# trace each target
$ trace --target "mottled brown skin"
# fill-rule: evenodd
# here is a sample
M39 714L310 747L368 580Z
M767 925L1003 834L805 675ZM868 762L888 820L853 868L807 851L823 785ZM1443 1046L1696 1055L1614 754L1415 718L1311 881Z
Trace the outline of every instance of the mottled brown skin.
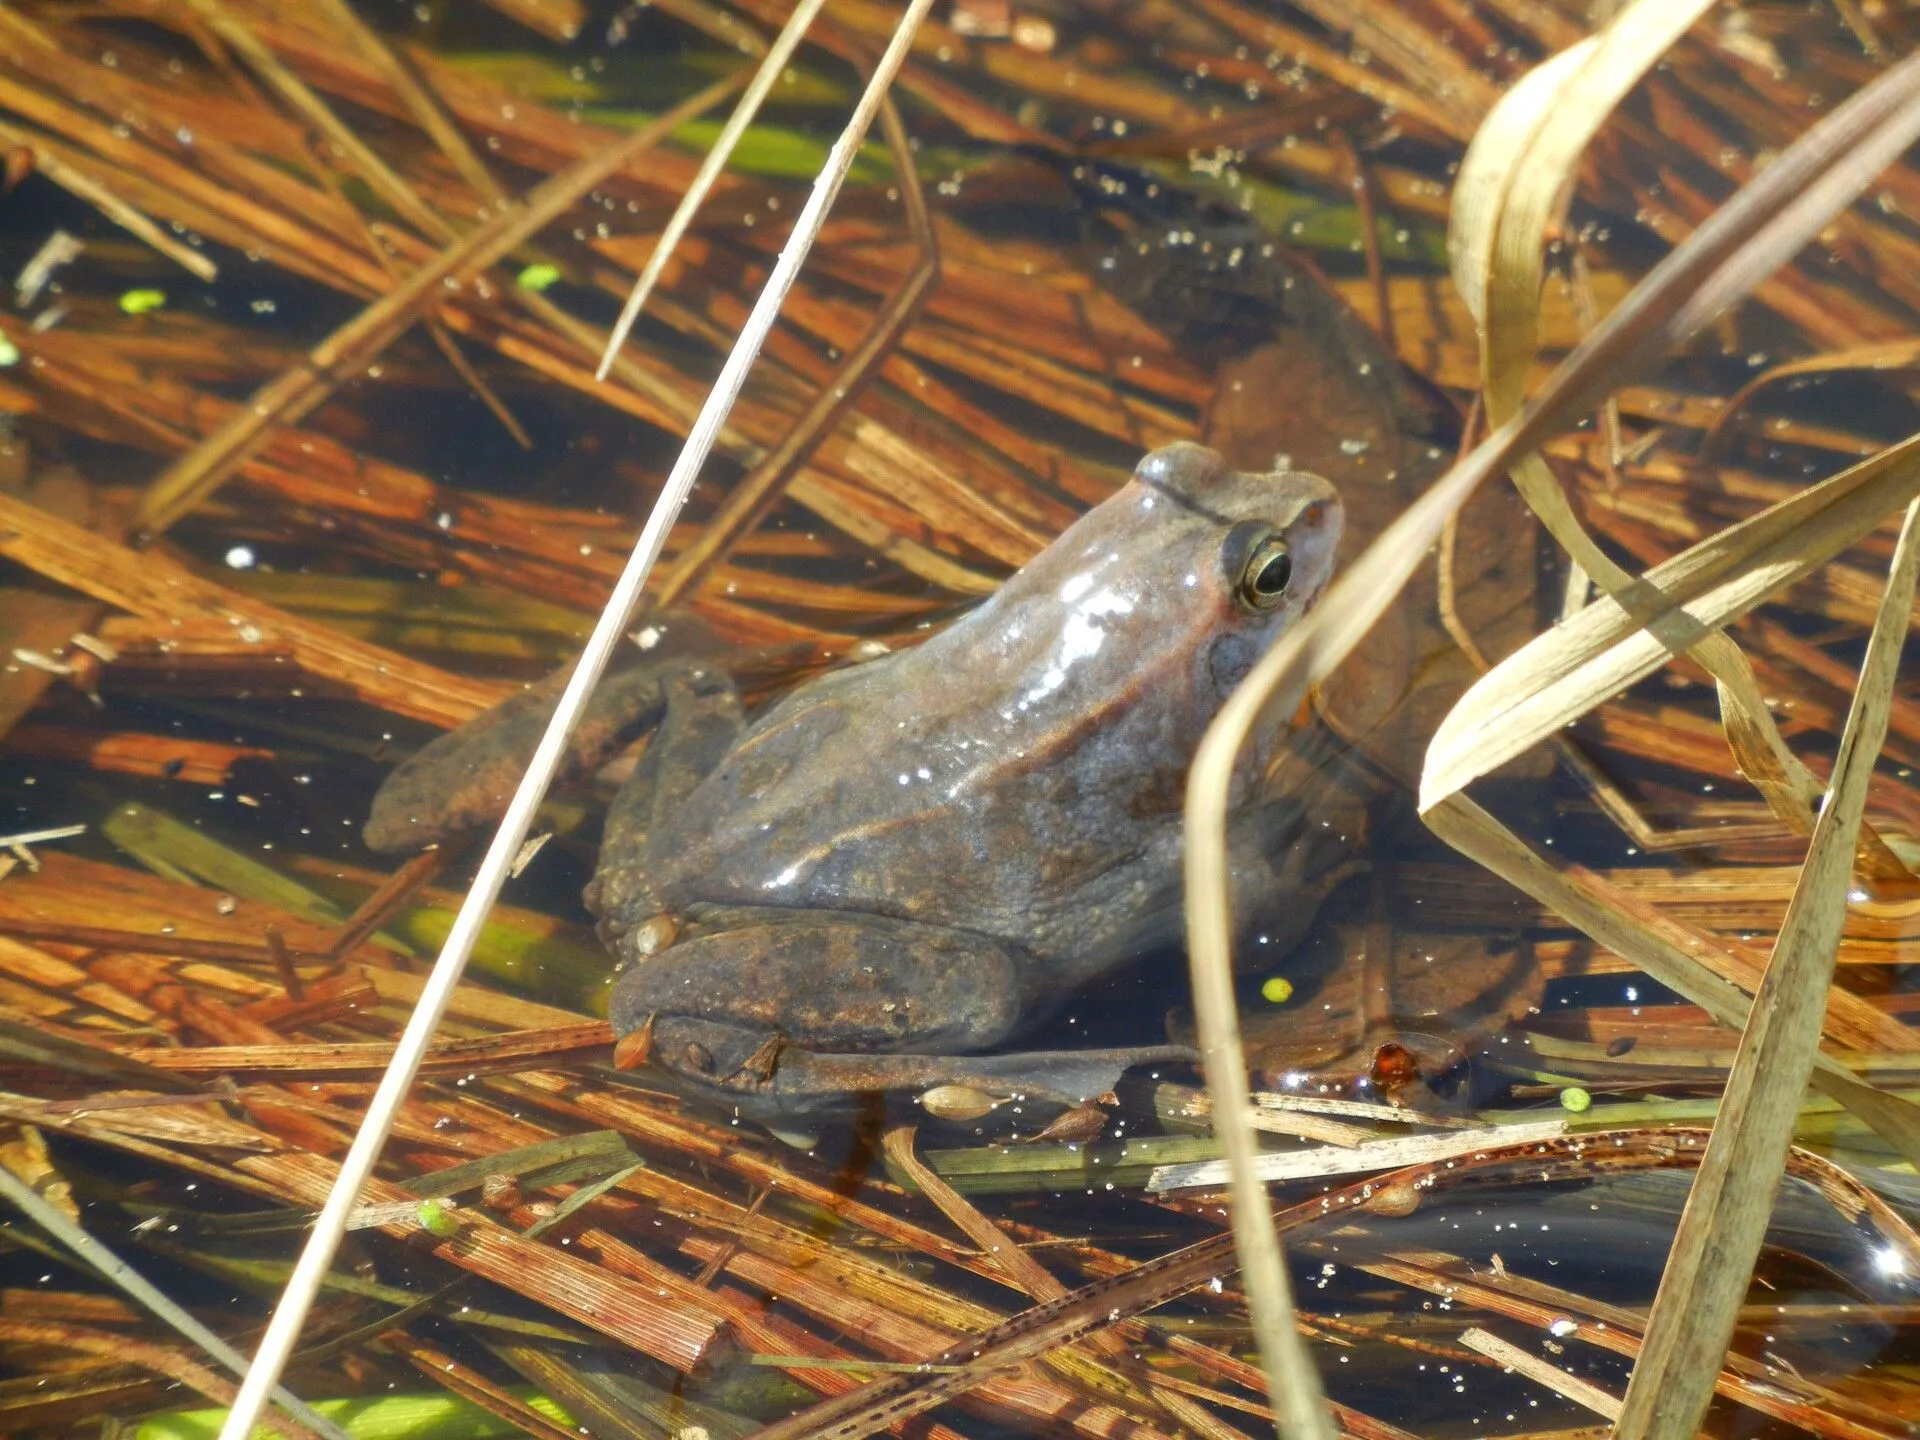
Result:
M817 1100L782 1092L782 1046L818 1055L960 1056L1011 1040L1067 992L1176 938L1180 915L1180 797L1194 748L1228 691L1328 583L1343 515L1333 487L1304 473L1245 474L1197 444L1175 444L1144 458L1128 485L1077 522L981 606L919 646L812 680L748 724L727 677L692 664L642 666L603 685L574 753L577 766L595 765L636 721L659 726L633 778L614 801L588 902L622 968L611 998L615 1028L649 1035L652 1062L693 1087L764 1118L817 1107ZM366 837L376 850L409 849L498 813L556 698L551 680L426 748L397 770L376 800ZM1259 843L1244 846L1250 882L1276 883ZM1276 592L1271 557L1284 547L1291 575ZM940 1065L911 1067L917 1084L939 1082ZM1263 817L1249 804L1244 827L1256 842ZM1254 565L1273 594L1249 590ZM951 1068L977 1077L979 1061Z

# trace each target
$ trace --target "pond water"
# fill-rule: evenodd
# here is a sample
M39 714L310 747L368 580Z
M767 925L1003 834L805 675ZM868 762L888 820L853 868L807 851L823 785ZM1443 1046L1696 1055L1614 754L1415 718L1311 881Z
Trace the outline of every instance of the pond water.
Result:
M887 29L892 6L839 4L782 80L664 275L607 386L592 355L718 128L724 102L584 193L391 342L362 350L157 527L152 490L321 345L457 235L728 73L786 17L772 1L443 0L419 5L228 0L216 20L136 7L43 7L0 21L0 275L18 278L0 333L0 1054L0 1163L223 1335L250 1351L482 848L450 840L424 861L369 850L361 827L397 764L577 653ZM915 831L887 798L909 753L798 724L753 742L814 785L779 837L868 849L816 889L868 918L807 950L735 891L788 884L703 837L749 830L768 787L706 785L642 847L609 807L649 754L659 703L550 795L369 1192L288 1381L352 1434L713 1436L871 1434L887 1417L805 1415L820 1398L885 1384L948 1398L900 1409L916 1433L1230 1437L1270 1425L1232 1254L1173 886L1180 776L1219 689L1214 631L1114 627L1097 692L977 788ZM853 664L831 705L928 714L928 764L1008 685L1008 641L945 645L942 675L874 659L943 635L1161 446L1197 439L1246 472L1307 470L1337 487L1351 561L1483 432L1477 332L1447 268L1449 194L1468 141L1503 89L1598 22L1572 4L939 3L897 91L941 269L867 385L743 525L726 504L881 320L919 255L894 155L871 136L661 564L677 599L638 618L617 671L678 659L726 672L753 715ZM1479 494L1384 619L1297 715L1268 718L1247 793L1267 804L1262 850L1236 877L1241 1024L1303 1328L1344 1432L1365 1437L1598 1433L1626 1383L1738 1037L1681 994L1437 839L1415 812L1428 741L1471 684L1590 594L1515 490ZM1544 449L1581 526L1637 572L1909 435L1920 183L1900 167L1753 299ZM1472 786L1475 801L1636 925L1661 916L1754 978L1782 925L1807 845L1742 776L1705 670L1672 662ZM1608 122L1551 234L1536 380L1721 200L1909 43L1911 24L1881 7L1772 4L1710 13ZM1813 1089L1707 1427L1714 1435L1911 1433L1919 1185L1897 1142ZM0 1431L212 1434L225 1393L189 1347L15 1210L0 1218ZM1829 1050L1883 1091L1912 1093L1920 709L1903 673L1866 808L1872 832L1841 937ZM1789 748L1825 783L1894 545L1891 522L1731 628ZM745 1060L662 1023L653 1049L604 1028L614 967L582 895L606 838L672 880L670 939L733 946L721 967ZM894 1064L892 1087L826 1100L804 1026L859 1011L865 979L935 919L942 994L1018 1016L983 1058L964 1036ZM1108 935L1121 866L1165 901L1112 964L1037 983L1086 959L1049 903L1085 893L1085 935ZM982 931L1015 959L1023 1000L990 1005L960 967ZM1031 1338L1076 1303L1090 1316L1068 1349ZM1161 536L1129 532L1135 573L1165 560ZM314 133L318 106L372 150ZM1128 766L1094 741L1139 735ZM420 106L464 138L436 145Z

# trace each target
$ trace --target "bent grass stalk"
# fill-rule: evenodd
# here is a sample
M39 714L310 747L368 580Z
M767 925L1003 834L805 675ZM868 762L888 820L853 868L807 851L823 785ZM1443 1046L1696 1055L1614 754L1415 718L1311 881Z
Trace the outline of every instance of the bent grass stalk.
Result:
M1325 1434L1325 1410L1292 1319L1289 1286L1266 1193L1255 1172L1256 1141L1244 1117L1249 1100L1233 986L1226 822L1230 786L1242 745L1263 716L1291 714L1311 684L1329 674L1368 633L1438 541L1445 523L1489 475L1506 470L1608 390L1692 334L1787 261L1920 134L1920 59L1892 68L1780 154L1777 161L1676 248L1556 370L1535 398L1430 488L1334 583L1321 605L1265 655L1216 717L1196 754L1187 790L1185 874L1189 952L1203 1059L1232 1175L1232 1214L1257 1335L1286 1440Z
M842 184L879 105L932 1L912 1L811 193L654 506L480 867L357 1134L221 1432L222 1440L247 1440L288 1358L355 1205L469 957L488 911L498 896L563 755L565 744L637 604L674 520L701 469Z

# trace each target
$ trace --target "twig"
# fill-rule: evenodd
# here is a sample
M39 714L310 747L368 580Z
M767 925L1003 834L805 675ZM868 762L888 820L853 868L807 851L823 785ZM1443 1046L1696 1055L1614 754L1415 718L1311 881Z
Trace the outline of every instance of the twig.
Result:
M1567 1131L1564 1118L1530 1123L1375 1140L1356 1145L1330 1145L1311 1149L1259 1154L1254 1170L1260 1181L1283 1181L1388 1169L1468 1155L1494 1147L1556 1138ZM1230 1179L1229 1164L1225 1159L1157 1167L1148 1182L1149 1191L1164 1192L1182 1188L1215 1187Z
M274 966L289 999L298 1002L305 998L304 986L299 977L279 926L269 923L264 929L265 942Z
M399 866L388 879L366 898L346 920L329 946L329 953L337 958L349 954L376 931L422 887L430 883L449 860L448 844L427 849Z
M1612 1421L1620 1418L1621 1400L1609 1392L1569 1374L1563 1370L1478 1327L1471 1327L1458 1337L1461 1344Z
M218 266L208 257L172 237L139 210L115 194L107 185L62 159L32 134L0 123L0 142L32 151L34 169L50 181L100 210L106 217L205 283L212 283L218 276Z
M338 1247L344 1222L372 1168L499 892L548 785L557 771L567 739L633 613L675 518L693 484L851 165L880 102L904 58L932 0L912 0L846 128L842 133L699 416L556 708L547 729L484 858L347 1156L222 1429L222 1440L246 1440L297 1340L306 1315ZM609 174L636 149L634 140L613 148L613 164L588 164L567 173Z

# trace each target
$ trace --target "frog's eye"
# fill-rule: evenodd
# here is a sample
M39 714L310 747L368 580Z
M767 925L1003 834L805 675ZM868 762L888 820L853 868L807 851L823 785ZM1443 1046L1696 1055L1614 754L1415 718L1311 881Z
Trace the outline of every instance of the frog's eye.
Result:
M1276 534L1268 534L1249 549L1237 586L1238 599L1255 612L1269 610L1280 604L1287 592L1293 574L1293 564L1290 550L1284 538Z

